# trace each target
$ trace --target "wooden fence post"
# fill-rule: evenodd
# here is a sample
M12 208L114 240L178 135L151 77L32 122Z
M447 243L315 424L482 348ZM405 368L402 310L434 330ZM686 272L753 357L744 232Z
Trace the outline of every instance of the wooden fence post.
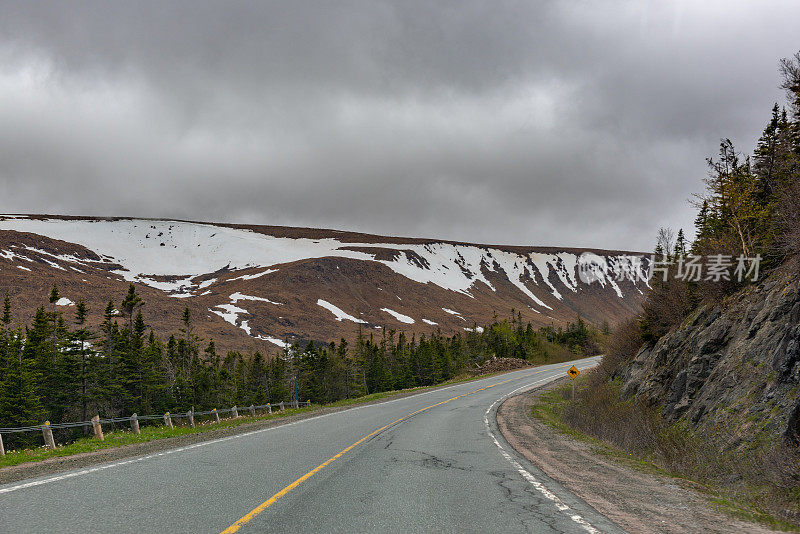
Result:
M91 420L93 426L94 436L101 441L104 441L104 436L101 424L100 423L100 419L99 415L95 415Z
M175 428L174 427L172 421L171 416L169 412L164 413L164 419L165 425L171 429Z
M140 429L139 425L138 416L135 412L131 417L131 426L133 433L138 434L140 434Z
M5 455L5 451L2 438L2 434L0 434L0 456L4 456Z
M43 424L42 429L45 445L49 449L55 449L55 445L51 427L49 421L45 421L44 426Z
M191 427L194 428L195 426L194 414L194 410L193 409L188 412L187 413L188 419Z
M237 405L232 407L232 412L233 418L237 418L239 417Z
M215 418L215 421L216 423L220 423L220 419L219 414L216 409L215 407L212 411Z
M255 417L256 414L255 409L255 408L252 404L249 408L250 413L251 417Z

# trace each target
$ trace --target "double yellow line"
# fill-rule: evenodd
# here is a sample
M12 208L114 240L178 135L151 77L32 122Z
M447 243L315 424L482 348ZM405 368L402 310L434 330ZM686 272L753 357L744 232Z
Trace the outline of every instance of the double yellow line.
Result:
M313 469L282 489L267 500L262 503L222 532L222 534L230 534L238 532L241 528L272 505L279 499L293 490L305 481L323 469L331 463L362 443L386 429L415 415L430 409L450 402L457 399L482 391L516 380L530 376L529 374L524 377L518 377L495 383L426 407L410 413L378 429L363 437ZM530 374L536 374L544 371L543 369Z

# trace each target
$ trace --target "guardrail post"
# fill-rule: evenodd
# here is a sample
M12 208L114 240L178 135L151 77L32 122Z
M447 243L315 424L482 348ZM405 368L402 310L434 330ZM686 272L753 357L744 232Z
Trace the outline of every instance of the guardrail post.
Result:
M43 424L42 429L45 445L49 449L55 449L55 445L51 427L49 421L45 421L44 426Z
M164 419L165 425L172 429L174 428L172 421L171 416L169 412L164 413Z
M131 426L133 433L138 434L140 434L140 429L139 425L138 416L135 412L131 417Z
M232 412L233 418L238 418L239 416L238 412L238 408L235 406L232 407Z
M268 413L271 414L272 414L272 410L271 403L268 403L267 405Z
M220 423L220 419L219 414L216 409L215 407L212 411L215 418L215 421L216 423Z
M100 419L99 415L95 415L91 420L93 426L94 436L101 441L104 441L104 436L101 424L100 423Z
M194 410L193 409L186 413L189 421L190 426L193 428L195 427L194 412Z
M280 406L280 410L282 413L285 412L284 403L282 400L279 405Z
M0 434L0 456L4 456L5 455L5 451L2 438L2 434Z
M255 408L252 404L249 408L250 413L251 417L255 417L256 414L255 409Z

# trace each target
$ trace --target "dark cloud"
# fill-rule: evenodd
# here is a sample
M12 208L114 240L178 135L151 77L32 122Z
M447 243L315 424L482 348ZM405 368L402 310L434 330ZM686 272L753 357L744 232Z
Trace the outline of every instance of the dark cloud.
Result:
M655 5L638 2L367 2L73 2L68 4L0 1L0 211L157 216L209 220L332 227L377 233L438 237L478 242L649 249L658 226L689 227L693 214L685 199L700 189L705 157L715 152L720 137L731 137L748 151L763 126L773 102L779 100L777 60L797 50L795 22L800 16L796 3L674 2Z

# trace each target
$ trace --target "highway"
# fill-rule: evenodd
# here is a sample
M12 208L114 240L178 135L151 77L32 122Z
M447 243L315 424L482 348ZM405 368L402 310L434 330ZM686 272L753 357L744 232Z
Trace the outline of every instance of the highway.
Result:
M527 532L556 533L617 532L622 530L535 468L509 447L496 428L495 411L503 398L563 376L573 362L580 370L596 364L596 358L532 368L441 388L377 404L363 406L151 455L0 486L0 532L62 533L67 532L243 532Z

